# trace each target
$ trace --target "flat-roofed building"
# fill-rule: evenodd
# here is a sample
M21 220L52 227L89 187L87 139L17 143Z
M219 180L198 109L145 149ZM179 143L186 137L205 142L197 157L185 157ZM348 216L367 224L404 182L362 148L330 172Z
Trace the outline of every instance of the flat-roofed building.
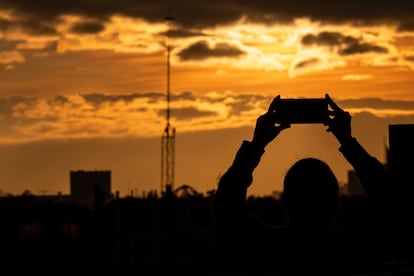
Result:
M111 198L111 171L87 171L79 170L77 171L70 171L70 195L73 202L87 207L92 209L100 207L108 202Z

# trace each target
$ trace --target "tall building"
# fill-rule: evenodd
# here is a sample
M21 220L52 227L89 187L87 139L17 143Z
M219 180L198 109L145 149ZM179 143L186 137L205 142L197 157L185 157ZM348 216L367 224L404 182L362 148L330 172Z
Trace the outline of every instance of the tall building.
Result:
M398 189L410 193L409 196L413 195L414 189L414 124L394 124L389 126L389 154L388 158L390 174L394 183Z
M81 170L77 171L70 171L70 195L73 202L80 205L93 209L98 208L102 206L108 202L111 198L111 171L86 171Z
M389 126L389 137L388 168L393 184L392 199L389 203L395 215L396 219L394 223L397 227L397 233L395 241L395 253L396 259L410 259L414 258L414 253L412 249L414 246L414 228L411 222L414 212L414 150L414 124L394 124Z

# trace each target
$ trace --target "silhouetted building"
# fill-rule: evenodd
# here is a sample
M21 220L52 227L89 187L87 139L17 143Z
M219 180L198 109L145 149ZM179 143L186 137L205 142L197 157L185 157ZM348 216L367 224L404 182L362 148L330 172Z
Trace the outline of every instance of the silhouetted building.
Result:
M389 141L388 166L390 175L393 182L394 188L393 192L395 196L394 201L392 206L396 207L398 232L396 243L396 259L414 259L414 254L412 251L414 244L414 238L413 234L414 228L411 223L411 219L414 213L414 201L412 200L414 189L414 124L395 124L389 126Z
M391 176L395 184L398 188L410 193L410 197L414 189L414 164L413 160L414 156L414 124L396 124L394 125L389 125L389 167Z
M111 198L111 171L70 171L70 195L74 203L93 209L95 208L99 208L106 204Z

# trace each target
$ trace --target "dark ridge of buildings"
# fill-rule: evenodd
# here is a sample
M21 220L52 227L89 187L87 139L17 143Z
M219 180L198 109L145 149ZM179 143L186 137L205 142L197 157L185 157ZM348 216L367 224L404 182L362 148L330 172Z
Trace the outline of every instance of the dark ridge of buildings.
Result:
M158 275L164 273L175 275L187 272L192 275L225 275L227 259L230 253L223 238L215 227L210 208L213 192L206 196L201 194L175 193L163 197L151 196L145 197L115 197L106 204L94 209L71 202L58 201L45 197L40 199L32 195L25 195L0 198L0 242L2 249L0 256L4 269L15 267L19 268L21 263L25 264L24 268L30 267L32 271L41 271L53 267L63 267L74 270L93 271L99 273L110 272L118 275L132 273L147 275ZM276 225L285 225L286 221L280 200L270 196L264 197L249 197L246 206L251 214L263 221ZM365 196L351 197L343 195L340 199L340 208L338 212L338 226L345 225L352 222L358 215L366 210L368 200Z

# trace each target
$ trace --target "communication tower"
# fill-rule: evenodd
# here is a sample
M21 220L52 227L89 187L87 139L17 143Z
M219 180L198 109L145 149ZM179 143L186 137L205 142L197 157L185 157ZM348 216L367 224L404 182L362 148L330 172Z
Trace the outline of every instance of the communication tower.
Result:
M167 83L166 100L167 104L166 113L166 126L162 134L161 141L161 194L165 194L173 191L174 184L175 162L175 136L176 130L171 126L170 121L170 116L171 112L170 107L170 102L171 98L170 93L170 61L171 47L169 43L170 31L170 24L174 19L171 15L171 10L165 19L168 25L166 46L167 52Z

